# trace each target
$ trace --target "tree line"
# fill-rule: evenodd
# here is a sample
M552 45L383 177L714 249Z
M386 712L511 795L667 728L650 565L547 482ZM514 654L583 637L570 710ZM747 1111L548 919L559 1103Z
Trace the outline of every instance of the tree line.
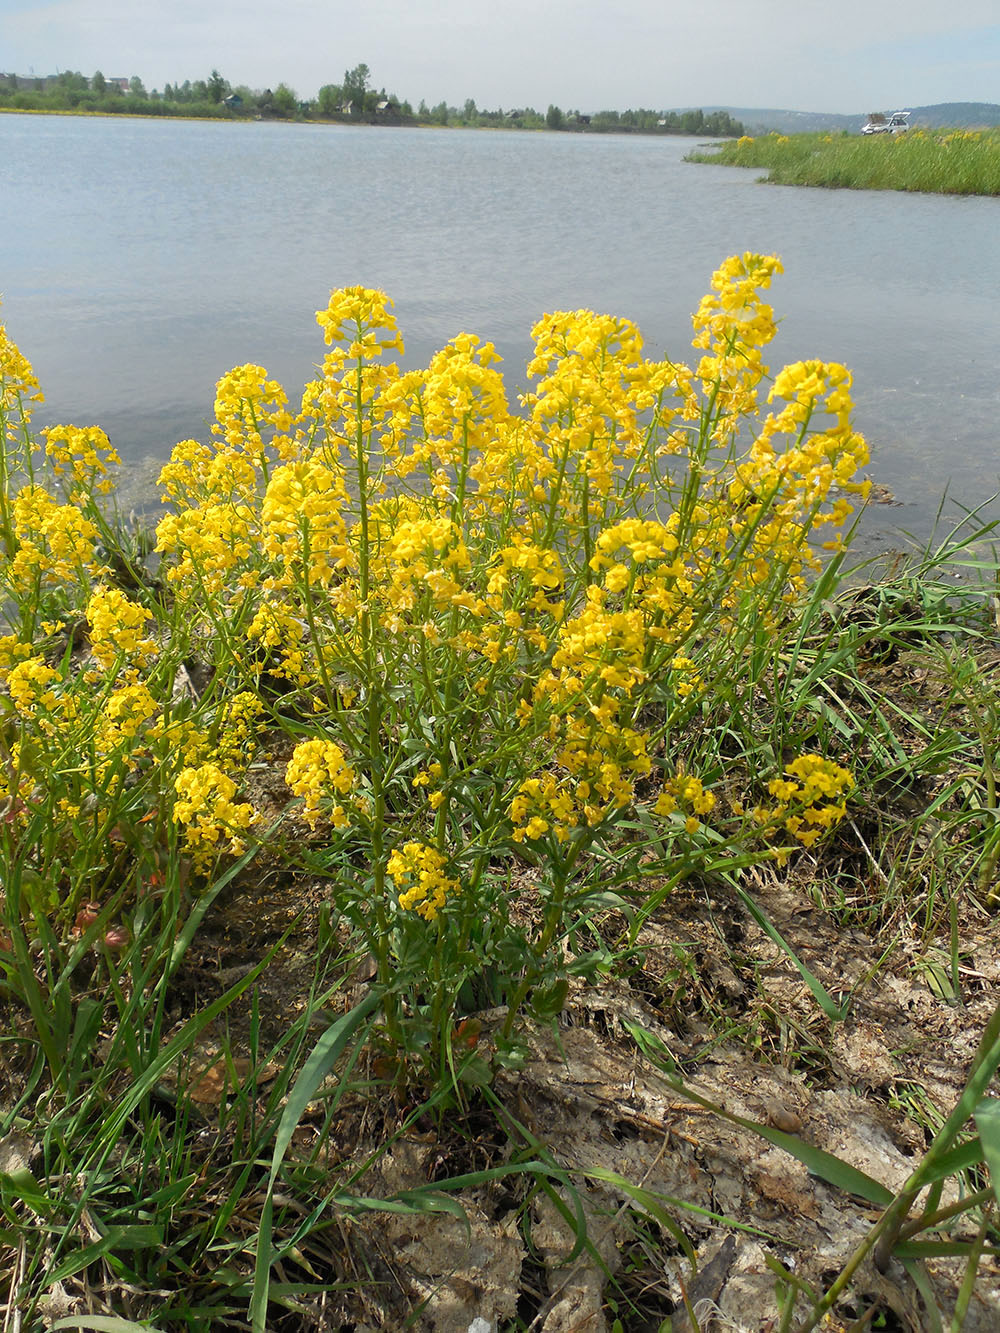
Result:
M443 101L431 107L422 99L415 109L410 102L373 85L369 65L362 63L345 71L340 83L323 85L313 99L302 99L285 83L261 90L232 84L214 68L207 79L185 80L148 91L141 77L108 78L99 70L89 77L71 70L40 79L0 73L0 107L17 110L67 111L232 118L249 117L371 123L537 129L572 132L710 135L718 138L742 135L744 126L722 111L605 110L590 114L550 105L544 113L530 107L485 109L468 98L460 108Z

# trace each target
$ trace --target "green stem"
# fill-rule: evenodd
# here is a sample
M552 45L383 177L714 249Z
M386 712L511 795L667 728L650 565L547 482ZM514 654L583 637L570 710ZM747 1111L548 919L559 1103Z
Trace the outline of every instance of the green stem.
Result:
M563 909L570 872L590 839L585 829L583 836L571 846L565 857L559 859L553 870L553 891L546 909L543 929L533 952L536 960L542 960L550 947L562 922ZM504 1040L508 1040L520 1009L536 981L534 972L528 972L521 980L509 1005L502 1032Z

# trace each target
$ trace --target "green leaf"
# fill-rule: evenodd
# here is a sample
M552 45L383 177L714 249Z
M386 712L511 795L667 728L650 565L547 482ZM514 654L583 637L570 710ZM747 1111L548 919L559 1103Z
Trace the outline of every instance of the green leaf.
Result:
M458 1201L439 1192L403 1191L391 1199L378 1199L365 1196L338 1195L337 1206L349 1211L368 1212L383 1212L407 1215L426 1213L444 1213L453 1216L468 1226L468 1217L463 1207Z
M974 1112L974 1118L978 1130L983 1152L990 1171L990 1181L995 1195L1000 1201L1000 1098L984 1098Z
M943 1257L959 1257L968 1258L972 1244L970 1241L928 1241L906 1240L897 1243L893 1250L893 1255L901 1260ZM992 1257L997 1256L1000 1252L996 1247L983 1247L981 1252Z
M945 964L929 956L916 962L918 969L924 973L927 985L933 995L944 1003L955 1004L958 998L952 982L950 970Z
M267 1309L269 1292L270 1269L275 1256L271 1242L273 1218L273 1193L269 1187L262 1210L257 1235L253 1286L248 1311L252 1333L267 1333Z
M531 994L530 1008L535 1017L544 1022L558 1016L564 1010L569 987L567 978L561 978L548 985L536 987Z
M919 1291L923 1301L928 1324L928 1333L943 1333L943 1325L940 1311L937 1305L934 1289L924 1266L918 1260L902 1258L901 1263Z
M27 1205L29 1209L42 1219L49 1219L55 1215L55 1205L27 1167L12 1173L0 1172L0 1196L5 1204L18 1200Z
M984 1159L981 1140L977 1137L965 1142L941 1156L935 1164L923 1176L924 1181L929 1184L947 1178L981 1163Z
M121 1228L112 1228L95 1242L68 1255L57 1267L47 1274L46 1281L53 1285L75 1275L104 1256L120 1250L131 1251L161 1247L163 1243L163 1233L161 1228L152 1225Z
M104 1015L104 1005L92 997L84 997L78 1004L72 1036L70 1041L66 1069L67 1080L72 1086L84 1067L84 1063L92 1056Z
M663 1207L665 1200L659 1196L629 1181L615 1172L601 1168L588 1168L583 1171L587 1177L610 1184L634 1202L641 1211L649 1215L666 1231L672 1236L687 1258L694 1273L698 1270L697 1257L693 1247L682 1229L674 1218Z

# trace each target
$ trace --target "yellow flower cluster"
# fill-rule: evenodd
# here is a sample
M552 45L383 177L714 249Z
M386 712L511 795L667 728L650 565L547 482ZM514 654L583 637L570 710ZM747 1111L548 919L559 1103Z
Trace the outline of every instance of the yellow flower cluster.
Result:
M321 806L328 802L333 794L345 796L351 791L356 779L355 773L346 761L343 750L335 742L318 738L298 743L286 768L285 781L292 793L303 800L302 817L314 830L322 817ZM348 826L349 821L343 805L335 802L324 817L338 830Z
M332 468L320 455L299 461L289 462L275 470L268 483L261 508L262 546L267 555L283 567L278 582L289 583L306 576L312 583L327 584L353 564L353 552L348 542L346 524L342 511L348 498L341 470Z
M6 681L12 667L33 655L32 645L23 641L13 634L0 636L0 681Z
M693 346L706 352L695 371L706 394L712 396L718 416L712 435L718 444L727 445L737 431L741 417L756 410L756 389L767 369L762 360L762 350L774 337L776 330L773 309L761 299L760 292L770 287L773 275L783 271L778 257L747 253L729 258L712 276L712 292L703 298L693 320L695 332Z
M769 794L779 803L771 807L760 806L753 812L756 822L763 825L782 826L804 846L810 847L829 829L846 816L846 796L854 788L854 780L849 770L818 754L804 753L785 766L785 777L772 780L768 785Z
M175 797L171 818L183 828L185 849L192 857L197 868L204 868L225 847L232 853L238 855L245 849L245 842L240 835L250 828L257 818L251 804L234 802L236 784L214 764L208 763L195 767L184 768L178 775L174 785Z
M18 662L10 669L7 678L7 687L12 700L22 714L31 715L39 708L49 711L56 707L59 698L50 686L59 679L59 672L47 664L38 656L30 656Z
M352 340L346 348L342 359L376 359L386 351L394 350L402 354L404 347L395 319L390 312L393 303L381 291L354 286L333 292L326 310L317 313L317 322L322 330L327 345L346 343L349 336ZM379 340L378 331L389 333L388 337Z
M384 580L384 596L392 612L410 611L426 600L430 607L445 608L459 605L474 612L480 609L479 599L464 596L461 575L470 565L469 554L458 528L449 517L442 517L403 521L385 539L380 559L374 567ZM386 624L397 631L403 623L397 614L387 617Z
M12 588L25 594L44 585L73 584L88 586L90 578L101 573L95 555L97 528L74 504L60 504L41 486L29 484L21 488L12 503L13 523L17 549L6 576Z
M250 659L255 646L266 653L264 665L269 674L286 678L290 681L305 686L313 682L315 669L306 633L307 625L305 618L297 614L290 604L266 600L260 605L246 631Z
M573 798L562 783L550 772L541 777L528 779L521 784L517 794L510 803L509 814L512 825L512 836L516 842L539 840L551 832L558 842L566 842L571 830L580 822Z
M157 525L157 552L175 558L168 565L166 576L171 583L189 588L192 596L202 600L218 598L225 594L235 570L250 561L255 549L257 533L251 526L252 514L244 504L210 503L199 507L166 514ZM238 577L232 581L239 587Z
M12 442L25 431L31 418L32 404L43 402L44 398L30 363L8 336L5 324L0 323L0 428L6 438Z
M780 371L763 408L764 352L776 329L765 295L781 266L776 257L746 254L725 261L694 318L695 367L644 358L641 333L630 321L585 310L553 312L536 324L529 390L512 411L493 345L460 333L421 370L400 372L401 337L385 293L357 286L335 293L317 318L329 350L296 411L262 366L241 365L218 381L211 441L179 443L159 476L167 508L157 525L156 548L173 620L153 635L149 611L117 589L100 565L94 499L116 457L101 431L57 426L47 433L47 457L70 503L63 504L30 479L0 504L3 596L46 604L0 643L0 679L39 736L84 734L95 772L122 774L161 760L174 793L173 818L199 865L239 840L255 816L235 795L251 758L265 691L287 692L291 708L316 714L324 736L297 744L284 776L307 824L346 827L365 748L380 747L393 789L417 794L416 828L443 830L446 795L489 786L491 818L508 818L514 840L575 846L640 800L693 831L715 803L698 778L674 770L678 739L707 705L720 643L744 625L779 626L815 558L808 542L818 526L842 527L868 450L851 426L850 376L842 366L808 360ZM761 817L807 844L835 821L846 789L822 766L789 770L770 794L780 805ZM443 852L421 842L403 842L388 860L401 906L432 920L456 888ZM94 661L53 668L36 638L87 615ZM169 692L172 652L213 661L212 688L178 702ZM2 335L0 369L4 409L19 413L35 381ZM675 775L648 795L654 764ZM504 760L480 763L479 746Z
M96 662L104 669L109 669L117 662L123 661L135 666L144 666L157 653L156 643L151 639L142 637L145 625L153 616L149 610L130 600L117 589L100 585L93 590L87 605L86 614L90 627L91 651Z
M148 726L160 713L160 706L146 684L138 680L114 690L107 698L94 725L95 753L108 756L120 747L125 751L128 768L135 769L145 749L137 743L138 738L147 732Z
M431 473L439 498L448 498L450 477L447 469L468 459L475 450L481 452L485 460L491 453L498 431L503 432L509 417L503 378L493 367L500 359L491 343L480 345L476 336L462 333L434 356L426 370L406 373L388 384L381 398L387 412L381 444L392 460L396 476L407 477L420 467ZM486 478L487 468L482 465L471 478L481 484Z
M216 739L213 757L215 761L232 771L246 769L257 745L256 721L264 711L264 705L258 696L249 691L241 691L224 700L218 710L215 722Z
M104 431L95 426L83 428L63 425L48 428L42 433L46 440L45 453L52 464L54 474L62 480L70 496L75 501L84 499L95 490L103 495L111 492L116 484L109 474L109 468L119 465L122 461Z
M281 433L289 431L293 423L287 408L287 397L280 383L269 379L263 367L248 364L236 368L221 378L216 387L214 434L224 439L227 450L233 453L244 453L266 473L267 463L266 451L269 443L279 456L284 456L290 445ZM266 429L270 433L267 440L263 434ZM275 438L269 439L273 431Z
M405 910L413 910L429 922L434 920L449 898L459 891L458 881L444 874L447 860L438 850L421 842L411 841L394 850L389 857L387 870L397 890L399 906Z
M683 815L685 828L688 833L696 833L700 826L700 817L709 813L716 807L713 793L706 791L700 779L678 771L675 777L666 781L653 807L655 814L667 818L675 814Z

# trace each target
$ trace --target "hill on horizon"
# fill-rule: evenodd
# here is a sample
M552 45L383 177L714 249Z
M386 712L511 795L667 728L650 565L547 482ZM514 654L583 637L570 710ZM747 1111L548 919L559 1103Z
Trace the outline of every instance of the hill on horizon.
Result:
M744 125L748 133L777 131L781 133L812 132L859 132L870 112L846 114L724 106L704 106L704 112L723 111ZM969 102L952 102L920 106L887 106L870 109L888 112L899 109L910 110L910 126L933 129L948 128L987 128L1000 126L1000 104Z

